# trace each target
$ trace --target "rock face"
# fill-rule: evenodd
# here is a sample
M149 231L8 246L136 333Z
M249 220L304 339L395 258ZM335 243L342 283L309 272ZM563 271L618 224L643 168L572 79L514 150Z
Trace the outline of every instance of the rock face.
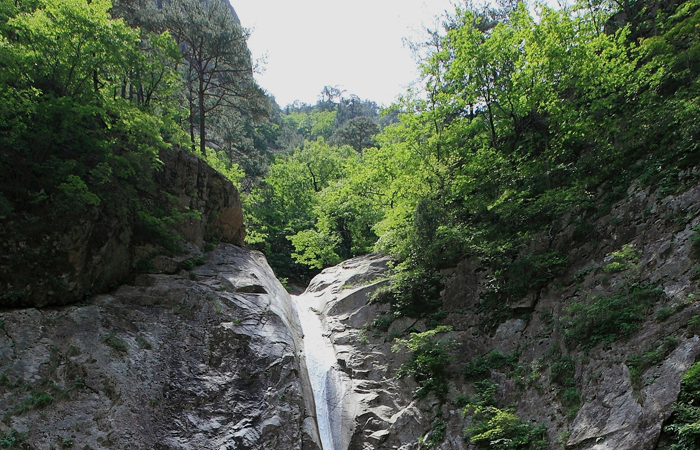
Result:
M140 274L133 285L124 285L111 294L97 296L88 304L48 309L26 309L1 313L0 352L0 410L4 417L0 429L5 435L14 430L25 434L26 448L131 449L319 449L313 402L304 367L298 357L303 350L298 320L289 296L274 276L262 254L222 243L217 249L206 254L206 264L177 275Z
M453 328L440 338L455 339L449 393L442 403L432 395L419 400L411 396L417 385L409 376L398 380L393 376L409 355L390 351L396 336L407 336L407 330L425 331L426 322L403 318L394 320L386 331L371 324L387 310L387 305L367 303L372 292L385 283L387 259L374 255L353 259L323 271L300 298L320 313L325 335L333 344L336 354L342 405L335 413L341 418L339 450L404 449L428 448L422 441L432 441L431 447L444 450L476 448L463 437L465 428L472 424L470 416L462 414L463 399L474 394L474 384L461 373L467 363L494 350L504 355L515 354L518 362L508 367L492 368L486 380L498 385L494 396L499 406L512 405L516 415L526 423L546 425L550 449L654 450L680 390L680 377L700 356L700 339L687 322L700 314L695 255L691 237L700 222L700 186L679 195L662 197L647 190L631 188L626 200L614 206L609 214L594 221L590 238L576 241L573 224L558 235L541 237L535 244L567 253L569 264L567 271L539 291L511 304L505 319L495 322L482 305L482 294L487 289L489 272L475 260L465 260L457 267L443 271L442 307L447 316L440 322ZM634 334L585 349L582 342L565 337L571 305L576 302L585 304L623 292L629 284L655 290L655 301L646 309L644 321ZM625 244L637 252L627 269L617 271L608 267ZM557 378L553 366L570 362L566 381ZM633 362L649 351L662 356L646 364ZM432 439L435 422L444 424L444 439Z
M27 242L4 242L0 269L0 306L29 306L40 307L66 304L80 300L88 293L100 292L123 281L137 265L147 264L160 249L147 234L139 233L136 224L125 218L114 218L100 212L96 216L83 219L80 224L65 232L58 232L42 238L43 242L50 243L55 262L45 261L31 268L15 257L29 251ZM229 181L194 155L184 150L161 151L160 158L164 163L162 169L154 173L155 186L152 197L139 199L144 203L169 211L178 211L183 220L176 231L191 245L202 248L204 241L215 238L225 242L240 244L244 237L243 216L238 191Z

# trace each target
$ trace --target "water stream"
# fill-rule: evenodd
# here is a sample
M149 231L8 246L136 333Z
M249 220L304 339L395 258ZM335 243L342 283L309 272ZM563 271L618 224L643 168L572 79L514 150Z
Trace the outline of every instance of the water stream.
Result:
M306 354L306 362L315 403L318 427L323 450L341 450L340 428L342 417L342 383L340 377L340 372L332 345L328 337L324 336L321 321L314 304L314 299L311 294L292 297L298 313L304 335L304 350Z

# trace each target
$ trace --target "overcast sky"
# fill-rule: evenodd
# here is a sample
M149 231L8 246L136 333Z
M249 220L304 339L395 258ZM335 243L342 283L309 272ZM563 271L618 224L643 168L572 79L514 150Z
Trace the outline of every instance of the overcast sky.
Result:
M265 72L256 76L260 85L269 93L275 96L279 105L284 106L296 100L312 104L316 102L323 87L327 85L337 86L351 94L388 106L418 75L410 50L404 46L402 39L425 36L421 31L423 26L435 27L435 17L443 14L445 10L454 11L449 0L230 0L244 27L252 30L249 46L255 59L266 56Z

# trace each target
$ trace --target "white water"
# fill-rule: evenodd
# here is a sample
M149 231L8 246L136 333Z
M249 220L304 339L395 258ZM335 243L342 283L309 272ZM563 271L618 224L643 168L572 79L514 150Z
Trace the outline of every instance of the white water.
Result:
M320 317L312 308L314 298L310 295L292 296L298 313L304 336L304 350L306 354L306 363L313 392L316 409L317 422L323 450L341 450L340 437L340 428L342 401L342 384L335 354L331 342L323 333Z

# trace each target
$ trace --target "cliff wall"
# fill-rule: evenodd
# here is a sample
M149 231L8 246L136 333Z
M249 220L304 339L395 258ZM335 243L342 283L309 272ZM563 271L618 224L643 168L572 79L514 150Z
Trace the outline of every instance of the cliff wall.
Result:
M79 305L39 309L32 308L0 313L0 414L4 415L0 430L7 436L21 436L22 445L12 448L149 449L293 449L318 450L313 402L302 358L298 357L303 350L298 321L289 296L274 276L261 253L223 244L205 255L205 264L179 274L141 274L133 283Z
M29 306L40 307L66 304L81 300L87 295L102 292L123 282L137 266L149 267L153 257L165 251L135 214L123 214L117 217L107 214L104 207L93 215L82 218L78 224L67 230L56 230L49 234L31 236L31 241L17 241L12 232L17 225L11 222L0 223L0 239L2 246L0 263L0 306ZM202 247L205 241L213 239L241 244L244 236L243 217L238 191L229 181L194 155L184 150L176 149L161 152L162 167L153 173L154 185L140 192L138 201L173 217L169 231L180 235L186 243L185 250ZM32 255L41 250L51 258L37 261Z
M700 343L694 321L700 313L693 236L700 221L700 186L671 197L632 187L626 199L613 206L609 213L595 220L586 239L577 238L575 223L556 236L542 235L535 245L564 250L569 262L566 271L539 290L496 311L485 302L491 274L475 259L467 259L457 267L443 271L442 323L452 330L435 336L435 340L451 341L447 394L442 398L413 396L419 385L412 376L396 377L397 370L412 357L409 351L391 352L398 339L429 329L425 320L392 317L388 305L370 301L373 292L387 283L387 259L374 255L350 260L328 269L313 280L302 298L315 308L336 351L338 368L344 372L343 424L343 450L439 448L444 450L479 448L464 438L466 429L475 425L479 417L464 404L479 402L485 386L494 388L488 403L515 414L526 429L543 423L548 448L653 450L660 442L664 422L670 417L681 386L681 377L700 354ZM505 445L509 428L522 425L492 422L492 446ZM638 322L622 317L634 308Z

